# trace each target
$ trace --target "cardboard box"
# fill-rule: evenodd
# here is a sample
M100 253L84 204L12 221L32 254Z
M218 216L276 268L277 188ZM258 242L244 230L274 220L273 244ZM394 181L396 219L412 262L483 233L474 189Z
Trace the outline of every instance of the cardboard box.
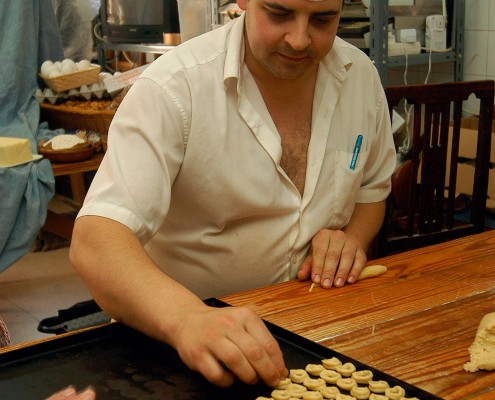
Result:
M469 164L463 163L459 163L458 167L457 176L457 180L456 191L460 193L468 195L472 195L473 190L474 176L474 166ZM491 168L489 172L488 192L487 209L495 209L495 169Z
M467 160L458 164L456 192L472 196L474 179L474 160L476 157L478 126L479 121L478 117L468 117L462 119L460 133L459 156ZM488 193L487 207L490 209L495 209L495 168L491 168L489 172ZM493 121L492 126L491 150L490 155L491 163L495 164L495 121ZM450 157L448 157L447 164L447 169L446 184L448 184L448 167L450 164ZM450 140L448 153L450 155ZM453 133L451 128L448 135Z
M461 120L460 138L459 151L459 156L464 158L475 159L476 155L477 140L478 128L478 124L479 120L478 117L468 117ZM492 128L491 151L490 159L492 163L495 163L495 120L492 124Z

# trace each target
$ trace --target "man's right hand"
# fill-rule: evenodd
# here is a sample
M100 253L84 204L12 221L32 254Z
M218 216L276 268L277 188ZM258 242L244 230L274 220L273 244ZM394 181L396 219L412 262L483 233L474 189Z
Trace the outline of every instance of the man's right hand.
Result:
M183 319L172 338L172 343L182 359L190 368L199 372L214 384L223 387L229 386L234 383L235 376L245 383L254 384L260 379L270 386L275 386L287 376L288 372L285 366L282 353L277 342L270 333L259 316L248 308L232 307L221 308L199 307L195 305L193 309L183 310Z

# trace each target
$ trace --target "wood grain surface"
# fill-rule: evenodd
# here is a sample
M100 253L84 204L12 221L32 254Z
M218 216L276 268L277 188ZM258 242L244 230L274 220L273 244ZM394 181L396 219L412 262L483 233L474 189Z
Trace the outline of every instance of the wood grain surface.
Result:
M468 348L473 342L479 323L484 315L495 311L495 229L481 234L372 261L368 264L384 264L389 270L383 275L340 288L324 289L316 287L309 293L310 282L292 281L222 297L223 301L235 306L247 306L255 310L266 320L353 358L446 399L495 399L495 372L468 373L463 370L463 364L469 360Z

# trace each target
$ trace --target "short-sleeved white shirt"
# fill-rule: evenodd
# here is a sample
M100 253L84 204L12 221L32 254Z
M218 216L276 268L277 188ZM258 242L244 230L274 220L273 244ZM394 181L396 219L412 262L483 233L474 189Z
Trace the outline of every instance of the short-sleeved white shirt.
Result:
M356 48L337 38L331 52L320 64L314 101L311 138L308 151L305 189L302 197L280 166L281 140L256 85L243 61L243 16L225 26L189 41L159 58L145 70L122 102L111 124L107 153L95 177L79 215L99 215L121 222L134 231L158 266L170 276L204 298L266 285L294 278L314 235L322 228L341 229L349 222L355 202L364 203L383 201L390 191L390 176L395 166L395 154L386 102L377 72L369 58ZM362 147L354 170L349 167L358 134L363 135Z

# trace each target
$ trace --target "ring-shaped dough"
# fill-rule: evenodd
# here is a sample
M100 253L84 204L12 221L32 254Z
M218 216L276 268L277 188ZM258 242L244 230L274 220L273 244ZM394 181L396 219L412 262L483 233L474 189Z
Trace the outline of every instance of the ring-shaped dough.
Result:
M272 391L271 396L274 400L290 400L291 396L288 390L284 390L276 389Z
M309 390L318 390L321 388L326 386L326 382L321 378L313 379L315 378L307 378L303 381L303 385Z
M369 400L388 400L388 398L387 396L375 393L372 393L369 398Z
M291 383L288 387L287 389L292 397L297 398L302 398L303 393L307 391L307 389L304 385L295 383Z
M388 387L389 389L389 385L386 381L382 380L374 381L373 380L368 383L370 391L374 393L385 393L385 391Z
M373 374L371 370L359 370L361 371L356 371L352 373L352 378L354 378L358 384L368 384L373 378Z
M310 375L315 376L319 376L322 371L326 369L325 368L322 364L308 364L305 368L305 369Z
M309 391L304 393L302 399L305 400L323 400L323 395L318 391Z
M289 377L286 378L280 381L278 385L273 388L275 389L286 389L292 382Z
M340 393L340 391L337 387L333 386L328 386L319 390L322 395L325 399L330 399L334 400L339 393Z
M342 378L342 376L337 372L333 370L325 370L321 372L320 377L321 378L328 384L336 384L337 380Z
M365 387L355 386L351 389L350 394L350 395L354 397L358 400L364 400L368 399L370 395L370 391L369 388Z
M344 377L351 377L353 372L357 371L356 370L356 368L353 363L348 362L337 367L334 369Z
M400 386L393 386L395 387L386 388L385 391L385 396L386 396L391 400L399 400L405 397L405 390Z
M291 369L289 373L289 377L293 383L301 383L305 380L303 379L309 378L309 376L307 372L303 369Z
M352 396L340 393L336 396L336 400L354 400L356 399Z
M336 367L342 365L342 363L338 358L334 357L327 359L323 359L321 362L323 366L327 369L331 370L335 370Z
M340 389L344 390L349 391L355 386L357 386L357 385L356 381L352 378L342 378L337 381L337 385Z

